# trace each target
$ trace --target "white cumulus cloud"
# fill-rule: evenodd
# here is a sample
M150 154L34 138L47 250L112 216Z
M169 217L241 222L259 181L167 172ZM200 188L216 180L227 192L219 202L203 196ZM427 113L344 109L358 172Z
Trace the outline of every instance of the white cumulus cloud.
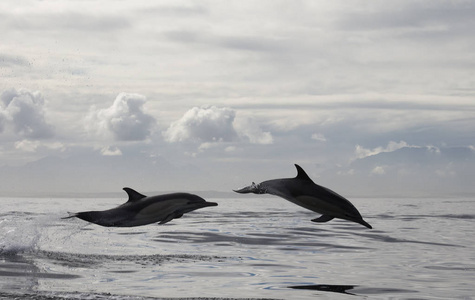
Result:
M178 120L172 123L169 127L163 134L165 140L171 143L191 141L201 143L200 149L203 150L211 147L210 143L228 142L237 141L247 141L254 144L269 144L273 142L272 134L262 131L258 124L255 120L249 118L237 116L236 112L232 108L211 106L209 107L195 107L189 110Z
M122 141L136 141L145 140L151 133L156 123L154 117L148 114L143 111L143 106L146 101L145 97L139 94L127 93L121 93L116 98L111 106L105 109L92 109L86 119L86 125L87 129L100 135L111 135L115 140Z
M0 133L6 128L11 127L15 133L23 137L33 139L43 139L52 137L54 135L53 126L47 123L45 117L45 108L44 110L45 100L39 91L31 92L25 89L15 90L17 89L11 89L3 92L1 96L0 117Z
M195 107L187 111L182 118L172 123L168 129L163 134L166 141L171 142L196 141L204 143L207 142L232 141L237 135L234 129L233 124L235 116L235 112L228 108L220 108L213 106L209 107Z
M172 123L168 129L163 134L166 140L171 143L189 141L208 142L231 141L236 138L236 131L234 130L233 123L236 113L231 109L225 107L221 108L214 106L209 107L194 107L186 112L182 118Z

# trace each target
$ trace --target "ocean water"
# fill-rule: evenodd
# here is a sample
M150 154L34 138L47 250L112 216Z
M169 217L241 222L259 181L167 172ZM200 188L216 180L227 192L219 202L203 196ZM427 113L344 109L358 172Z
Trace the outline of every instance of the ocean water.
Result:
M195 211L164 225L150 225L132 228L105 228L76 219L61 220L70 211L101 210L113 207L124 202L126 198L52 198L0 198L0 299L164 299L173 298L234 299L238 298L267 299L475 299L475 198L375 198L351 200L374 229L370 230L358 224L341 220L333 220L324 224L311 222L317 215L276 197L242 197L228 199L206 199L220 205Z

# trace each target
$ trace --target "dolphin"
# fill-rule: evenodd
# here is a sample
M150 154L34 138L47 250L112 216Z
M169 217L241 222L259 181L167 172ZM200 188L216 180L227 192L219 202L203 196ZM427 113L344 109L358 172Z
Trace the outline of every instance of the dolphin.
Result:
M127 193L129 198L127 202L117 207L108 210L100 211L89 211L73 213L63 219L76 217L95 224L107 227L131 227L145 225L158 222L164 224L174 219L182 217L185 213L208 206L216 206L219 204L212 202L208 202L196 195L187 193L174 193L148 197L130 188L126 187L122 189Z
M327 222L335 218L338 218L358 223L372 230L372 226L363 220L362 216L352 203L342 196L331 190L325 187L315 184L312 180L300 166L295 164L298 173L295 178L291 178L275 179L262 182L258 184L253 183L249 186L234 191L238 193L271 194L281 197L293 203L310 210L321 214L321 216L310 221L321 223Z

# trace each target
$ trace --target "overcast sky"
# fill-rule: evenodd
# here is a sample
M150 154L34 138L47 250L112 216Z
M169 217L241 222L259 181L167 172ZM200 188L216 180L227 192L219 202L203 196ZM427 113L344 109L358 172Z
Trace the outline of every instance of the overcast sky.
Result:
M1 193L32 192L119 191L125 185L141 191L229 190L272 178L295 176L294 162L300 164L316 182L347 195L398 194L436 194L444 192L475 192L473 181L475 162L475 1L467 1L106 1L0 1L0 94L0 139Z

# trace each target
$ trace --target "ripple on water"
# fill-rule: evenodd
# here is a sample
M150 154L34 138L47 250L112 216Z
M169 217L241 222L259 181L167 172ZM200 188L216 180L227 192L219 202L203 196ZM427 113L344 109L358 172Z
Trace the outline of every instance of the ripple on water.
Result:
M160 265L167 262L174 262L172 263L191 261L222 261L226 259L225 257L201 255L189 255L185 254L167 255L158 254L148 255L116 255L94 254L69 253L63 252L39 251L36 256L36 258L42 259L48 259L50 262L69 267L89 267L112 262L124 262L147 266L152 265Z

